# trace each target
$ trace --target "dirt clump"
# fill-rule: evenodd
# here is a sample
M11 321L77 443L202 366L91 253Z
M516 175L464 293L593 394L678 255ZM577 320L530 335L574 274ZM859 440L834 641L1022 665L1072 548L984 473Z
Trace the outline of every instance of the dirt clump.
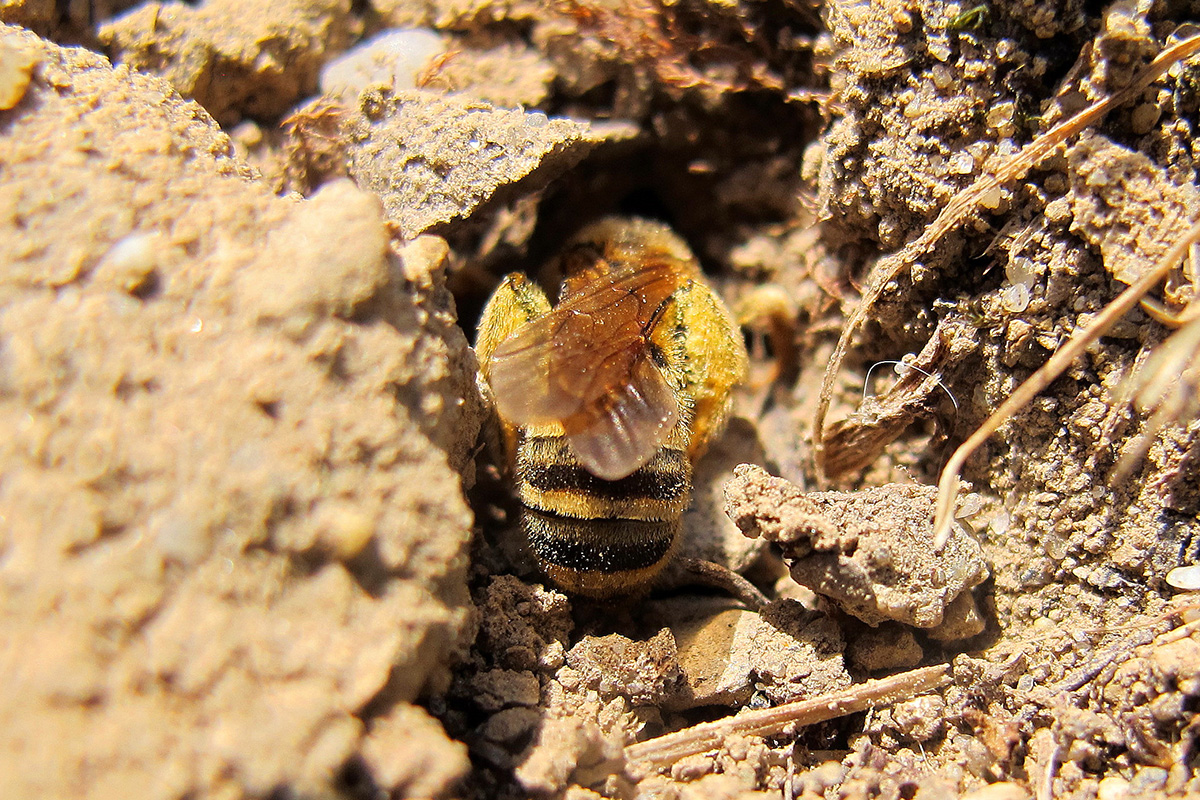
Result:
M502 189L509 193L535 191L551 177L578 161L598 141L586 125L566 119L549 119L544 113L499 109L475 100L462 100L429 93L364 93L359 114L349 119L348 171L358 185L379 195L390 217L407 237L468 215ZM527 178L534 186L522 185Z
M832 600L837 607L872 626L889 619L920 628L943 629L941 638L967 638L983 631L983 618L969 593L990 575L978 543L959 527L939 553L933 546L932 525L933 488L894 484L851 493L829 492L805 492L757 467L741 466L726 487L727 513L748 536L762 536L780 546L795 581Z
M245 117L276 117L316 89L319 69L330 53L345 49L357 31L348 0L297 0L248 8L245 4L210 0L194 6L182 3L147 3L99 28L100 40L118 63L162 76L184 97L198 101L219 123L228 124Z
M412 700L448 683L447 658L469 629L464 556L472 519L449 461L471 445L479 415L466 397L473 362L437 288L440 265L393 253L379 202L346 183L330 185L304 203L272 197L230 153L229 140L195 104L180 99L166 83L6 27L1 36L37 54L32 83L5 120L0 342L0 414L9 433L0 449L0 516L4 517L1 622L5 638L2 753L5 796L85 797L263 795L284 784L306 792L327 791L355 764L393 764L397 748L445 766L428 776L368 766L373 780L388 791L443 792L467 767L463 753Z

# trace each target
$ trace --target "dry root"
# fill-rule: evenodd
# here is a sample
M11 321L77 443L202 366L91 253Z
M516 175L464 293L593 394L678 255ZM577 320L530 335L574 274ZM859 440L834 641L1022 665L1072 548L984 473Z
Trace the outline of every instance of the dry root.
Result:
M625 755L632 771L647 774L651 771L668 767L682 758L718 748L729 736L740 735L772 736L784 734L803 727L872 708L884 706L938 689L950 681L949 667L945 664L917 669L880 679L870 681L816 698L749 712L699 725L626 747Z

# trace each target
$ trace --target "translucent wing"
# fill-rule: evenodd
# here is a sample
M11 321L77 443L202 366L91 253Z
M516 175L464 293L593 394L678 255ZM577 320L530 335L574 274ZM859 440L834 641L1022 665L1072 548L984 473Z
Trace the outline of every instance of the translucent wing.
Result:
M678 420L678 403L661 371L645 357L635 361L629 380L620 386L611 388L603 403L598 405L587 415L578 415L568 421L567 430L569 444L582 465L591 473L606 480L615 480L625 477L647 463L654 455Z
M604 473L626 475L645 462L659 446L678 414L676 401L660 372L649 359L648 336L663 303L687 278L675 262L665 259L648 263L616 266L596 271L594 278L576 287L550 313L527 324L495 348L487 370L499 413L519 426L562 422L583 465L602 478ZM599 441L612 436L607 446Z
M562 369L555 366L571 355L560 351L561 344L553 338L560 320L553 312L523 326L496 347L486 371L500 415L518 425L542 424L558 421L579 412L583 399L578 389L552 377Z

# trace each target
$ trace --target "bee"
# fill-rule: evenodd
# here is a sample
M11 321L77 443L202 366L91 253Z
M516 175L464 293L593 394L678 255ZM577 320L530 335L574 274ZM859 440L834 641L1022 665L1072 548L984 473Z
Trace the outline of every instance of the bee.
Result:
M727 419L732 389L747 374L748 357L739 331L724 303L706 282L688 246L665 225L643 219L605 218L583 229L564 249L550 271L562 277L554 307L542 289L519 272L507 276L484 307L476 337L483 391L490 392L499 421L502 450L514 479L525 539L543 571L565 591L600 598L629 593L649 585L671 558L679 537L682 514L690 503L692 467Z

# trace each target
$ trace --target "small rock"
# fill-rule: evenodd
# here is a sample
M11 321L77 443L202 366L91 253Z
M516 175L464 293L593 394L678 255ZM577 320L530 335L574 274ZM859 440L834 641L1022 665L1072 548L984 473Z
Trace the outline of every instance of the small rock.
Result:
M844 644L838 627L826 617L814 616L795 603L779 604L761 614L734 607L724 599L680 598L655 602L647 611L648 618L669 623L679 647L679 660L687 687L667 700L666 707L674 711L706 705L738 705L759 692L775 705L847 687L851 682L841 654Z
M1028 791L1018 784L1010 782L997 782L964 795L962 800L1026 800L1031 796Z
M1097 800L1126 800L1132 796L1130 792L1130 782L1121 777L1114 775L1110 775L1100 779L1097 791Z
M848 653L851 659L856 666L869 672L874 672L915 667L923 657L923 651L910 629L893 624L884 624L875 629L866 631L855 637L850 643Z
M319 543L339 559L348 560L359 554L375 536L375 520L361 509L351 504L334 500L321 505L315 512Z
M540 698L540 685L537 677L533 672L499 669L493 669L473 675L471 685L474 691L473 700L483 710L492 711L511 706L536 706Z
M781 545L793 578L834 602L839 608L873 626L890 619L919 628L935 628L953 619L956 626L949 631L956 636L976 623L970 619L974 605L966 601L952 608L952 601L989 577L990 571L978 542L956 523L950 538L940 552L933 546L932 525L935 487L895 484L850 493L832 492L806 492L756 466L741 465L726 486L726 512L748 537L762 536ZM947 618L947 613L958 614L963 619Z
M711 773L715 766L712 758L704 754L694 754L681 758L671 766L671 778L677 781L692 781Z
M840 762L830 760L800 774L793 779L793 790L797 794L809 793L823 797L827 789L839 785L844 781L846 772L844 767Z
M1146 766L1138 769L1135 773L1129 787L1130 792L1133 796L1142 797L1161 791L1165 788L1169 774L1167 770L1161 767Z
M145 291L155 283L158 263L164 256L167 245L166 238L157 233L141 232L127 235L115 243L101 259L92 272L92 279L126 293L137 295Z
M937 641L952 642L970 638L982 633L986 626L986 622L971 591L964 591L948 604L945 608L942 624L928 630L929 636Z
M446 42L441 35L431 29L413 28L409 29L392 29L363 40L347 51L330 60L321 68L319 80L320 89L325 95L355 97L368 86L382 84L395 90L414 89L417 85L417 77L430 61L445 50Z
M892 707L892 716L899 731L913 741L922 742L941 736L945 729L944 717L946 705L942 697L935 695L916 698L898 703Z

